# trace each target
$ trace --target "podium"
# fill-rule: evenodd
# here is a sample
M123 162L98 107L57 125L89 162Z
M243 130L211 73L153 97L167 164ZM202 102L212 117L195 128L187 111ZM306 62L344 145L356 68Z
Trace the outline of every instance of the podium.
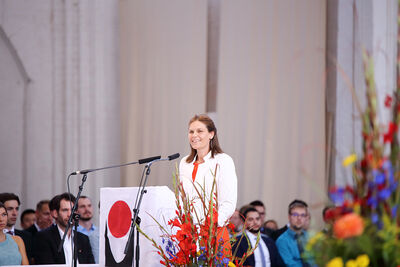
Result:
M134 265L135 260L132 256L134 249L132 242L129 246L129 250L128 254L124 254L125 247L128 240L133 213L133 209L139 187L125 187L121 188L100 188L100 224L99 233L100 237L99 256L99 266L125 266L130 267ZM166 186L146 187L147 193L143 197L139 213L141 220L140 227L147 235L155 240L157 244L162 245L163 241L161 236L163 233L158 225L152 217L165 228L170 229L167 225L168 221L176 216L175 212L176 208L175 197L174 193ZM140 234L139 240L140 248L140 266L146 267L159 266L161 258L157 253L151 242ZM137 233L135 227L135 240Z

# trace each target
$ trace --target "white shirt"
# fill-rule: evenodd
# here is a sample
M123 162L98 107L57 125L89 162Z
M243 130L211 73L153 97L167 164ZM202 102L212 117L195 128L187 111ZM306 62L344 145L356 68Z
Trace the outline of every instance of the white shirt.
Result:
M69 235L67 234L63 244L63 248L65 257L65 264L69 266L72 266L72 235L73 237L72 232L71 230L71 235ZM57 227L59 231L61 239L62 239L64 235L64 231L57 225ZM76 261L79 263L79 260Z
M180 179L182 183L185 192L190 200L194 200L193 204L200 221L204 220L204 209L195 188L195 186L200 193L203 193L203 187L206 194L207 202L209 201L213 183L215 171L216 171L216 187L213 192L217 192L218 198L218 226L223 227L235 211L237 199L237 179L234 162L230 156L224 153L217 154L212 159L210 151L204 158L204 162L198 165L198 168L194 184L192 178L193 166L194 160L190 163L185 162L188 156L186 156L181 160L179 168Z
M255 267L263 266L262 265L262 259L261 257L262 255L260 250L262 249L264 254L265 259L266 267L270 267L271 265L270 257L268 248L260 236L260 240L258 246L254 251L255 263ZM254 248L257 240L257 235L255 235L247 230L246 229L246 234L248 237L252 248Z
M14 236L15 236L15 229L13 225L10 230L9 228L9 230L5 228L3 229L3 233L9 233L7 232L12 231Z

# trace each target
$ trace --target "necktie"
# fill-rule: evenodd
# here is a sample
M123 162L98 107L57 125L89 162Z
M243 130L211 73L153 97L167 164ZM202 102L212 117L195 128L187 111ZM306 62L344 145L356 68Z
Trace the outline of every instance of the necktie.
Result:
M266 262L264 250L262 246L261 246L261 242L264 242L261 237L259 243L260 241L260 244L258 246L261 256L261 265L262 267L266 267Z
M303 259L302 255L304 251L303 244L301 238L301 236L304 234L302 233L298 234L297 235L296 233L295 238L297 242L297 245L299 252L301 260L303 267L309 267L310 265Z

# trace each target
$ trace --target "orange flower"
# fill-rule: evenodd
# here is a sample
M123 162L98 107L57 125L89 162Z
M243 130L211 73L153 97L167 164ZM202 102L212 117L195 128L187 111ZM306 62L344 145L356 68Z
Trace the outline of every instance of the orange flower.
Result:
M351 213L345 215L340 218L334 223L333 230L336 237L342 239L361 235L363 232L364 226L362 218L359 215L355 213Z

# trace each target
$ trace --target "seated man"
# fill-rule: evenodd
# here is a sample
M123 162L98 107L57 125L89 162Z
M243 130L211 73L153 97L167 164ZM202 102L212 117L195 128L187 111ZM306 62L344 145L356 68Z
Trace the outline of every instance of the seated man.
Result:
M20 223L23 230L26 230L34 224L36 220L35 213L36 212L32 209L27 209L23 211L20 217Z
M37 233L35 241L35 264L64 264L71 265L72 261L72 243L73 237L71 233L71 227L69 230L63 245L63 249L59 252L58 249L67 226L70 214L71 214L71 207L75 201L75 197L69 193L64 193L55 198L54 205L54 211L52 215L54 215L56 224L54 224L48 228ZM78 231L77 241L78 261L81 264L87 264L94 263L94 259L88 237Z
M308 240L308 235L305 229L307 225L307 220L309 217L307 205L304 201L300 200L295 200L291 202L288 208L289 227L285 232L280 235L276 242L279 252L283 260L287 266L296 267L307 267L312 265L309 260L304 258L304 247Z
M92 221L93 217L93 208L92 203L90 198L86 196L81 196L78 201L78 205L77 212L80 216L78 231L88 236L92 250L93 255L96 263L98 263L99 257L99 232L98 227L96 227Z
M249 205L253 206L259 213L261 218L261 225L260 229L261 233L268 235L270 238L273 233L273 232L271 229L267 228L265 228L263 224L264 224L265 220L266 210L265 206L263 202L259 200L251 201Z
M243 212L243 217L245 229L245 236L239 235L236 242L233 246L232 250L235 256L241 258L247 252L249 248L249 242L252 248L255 246L257 238L259 232L261 236L259 243L253 254L248 257L244 263L244 266L266 267L285 266L282 260L273 240L266 235L260 233L261 221L260 215L255 208L250 206L245 210Z
M42 200L37 203L35 212L36 222L29 228L25 230L29 232L34 236L35 236L37 232L45 229L51 226L53 219L51 216L49 206L49 200Z

